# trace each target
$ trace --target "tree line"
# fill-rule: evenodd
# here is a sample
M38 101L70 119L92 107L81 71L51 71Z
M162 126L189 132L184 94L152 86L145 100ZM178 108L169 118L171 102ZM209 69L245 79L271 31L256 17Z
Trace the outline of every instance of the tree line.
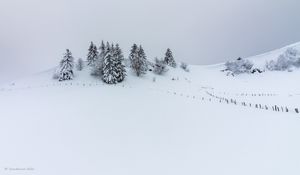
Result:
M114 84L119 83L123 81L127 75L124 56L122 50L118 44L115 45L108 42L105 44L103 40L99 48L92 42L91 42L89 47L87 56L84 62L80 57L77 61L75 66L74 59L71 52L68 48L63 56L63 58L60 62L58 71L54 77L60 81L71 80L74 78L74 67L79 71L83 70L85 65L91 67L91 75L96 76L102 79L105 83L110 84ZM155 58L155 63L152 63L148 60L142 45L133 44L131 48L129 56L128 55L129 66L136 76L141 76L147 73L148 70L152 71L157 74L163 74L168 70L167 67L168 66L175 68L178 66L173 56L172 50L168 48L163 59Z

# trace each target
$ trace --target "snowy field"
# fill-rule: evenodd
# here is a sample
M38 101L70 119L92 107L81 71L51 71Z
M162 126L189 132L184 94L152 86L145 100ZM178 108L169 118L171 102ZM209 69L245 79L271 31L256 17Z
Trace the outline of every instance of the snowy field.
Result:
M52 79L53 70L46 71L23 79L14 81L0 86L0 135L1 141L0 148L0 175L64 175L68 174L77 175L155 175L200 175L300 175L300 114L295 113L295 109L300 107L300 71L288 72L268 72L261 74L248 74L232 77L220 71L224 64L207 66L190 66L190 72L185 72L180 68L172 69L164 76L155 75L150 72L142 78L135 77L130 72L124 83L113 85L105 85L102 81L89 76L89 70L85 69L81 72L76 72L75 80L71 81L59 82ZM267 53L264 57L270 59L278 55L279 51ZM272 105L280 106L280 111L272 111ZM18 168L30 168L27 170L5 170L5 168L11 169ZM227 102L223 99L233 100L237 103ZM254 106L260 104L262 108ZM248 59L257 59L261 56Z

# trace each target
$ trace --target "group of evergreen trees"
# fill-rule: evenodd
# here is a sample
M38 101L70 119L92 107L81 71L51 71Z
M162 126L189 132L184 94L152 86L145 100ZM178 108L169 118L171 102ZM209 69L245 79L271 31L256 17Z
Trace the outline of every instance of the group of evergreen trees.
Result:
M154 70L154 74L155 73L159 75L161 75L168 71L167 66L172 66L170 67L176 68L177 66L177 64L173 56L173 55L172 51L168 48L165 54L165 55L164 59L161 59L155 58Z
M118 44L116 46L107 44L105 48L106 52L104 52L104 55L102 63L102 73L102 78L104 82L110 84L114 84L120 82L121 82L125 79L126 75L126 71L124 63L124 57L120 48Z
M98 76L101 77L104 82L110 84L114 84L120 82L121 82L125 79L126 75L126 71L124 63L124 57L121 49L117 43L115 47L113 43L111 45L107 42L106 46L102 40L102 42L100 48L99 47L100 52L98 52L97 48L92 42L91 44L88 55L87 60L89 64L88 65L93 67L92 75Z
M98 58L98 50L96 44L95 46L93 42L92 41L88 50L87 61L87 65L90 66L94 66L95 63Z
M104 44L103 40L99 49L92 41L89 47L87 57L86 64L92 68L92 75L100 77L104 82L109 84L113 84L121 82L125 79L126 75L126 71L124 61L124 57L121 49L118 44L114 45L107 42L108 43ZM147 73L149 63L143 48L141 45L134 44L132 47L129 55L130 67L134 73L138 76L140 76ZM59 81L70 80L74 77L73 71L74 67L74 59L71 52L67 49L62 60L61 59L59 72L57 77ZM160 60L156 59L154 66L154 73L161 74L167 71L166 66L176 67L176 63L172 53L170 49L167 49L164 59ZM84 66L84 62L82 59L78 59L76 66L77 70L81 71Z
M134 44L131 49L129 57L130 62L130 66L134 72L137 76L141 76L142 74L146 74L148 67L146 55L144 51L144 50L140 44L139 48L136 44Z

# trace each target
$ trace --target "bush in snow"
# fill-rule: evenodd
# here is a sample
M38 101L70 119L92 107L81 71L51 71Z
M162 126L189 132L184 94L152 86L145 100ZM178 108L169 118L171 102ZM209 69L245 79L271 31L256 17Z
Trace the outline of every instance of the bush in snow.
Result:
M59 79L60 75L59 77L59 71L57 70L56 69L52 77L52 78L56 80Z
M77 61L76 68L78 71L82 71L84 67L84 63L82 59L80 57Z
M141 76L142 74L146 74L146 73L148 69L147 61L145 53L141 45L139 48L136 44L134 44L130 52L129 58L131 66L131 68L135 73L137 76Z
M156 77L153 77L152 80L154 82L156 82Z
M161 75L167 72L168 70L166 65L164 61L165 60L160 60L157 58L155 58L154 70L153 70L155 74Z
M91 66L95 66L94 65L98 57L98 51L97 46L93 44L93 43L92 41L88 50L87 61L87 65Z
M189 72L188 65L186 63L182 62L181 61L180 69L181 67L184 71Z
M60 63L59 80L60 81L69 80L73 79L73 74L74 60L72 54L69 50L70 49L67 49L65 54L64 55L64 56Z
M169 65L170 66L175 68L177 65L173 56L172 51L168 48L165 54L165 56L164 60L165 64Z
M229 61L225 63L226 68L225 71L229 71L229 74L235 75L245 73L250 73L253 66L253 63L248 60L243 59L241 58L236 59L238 60L233 61Z
M276 61L272 60L271 61L266 63L266 68L271 71L283 71L288 70L293 67L300 67L300 54L297 49L292 48L288 48L284 53L280 55Z
M149 71L153 71L155 67L155 63L151 62L152 61L147 60L147 66Z
M267 70L273 71L277 69L277 62L274 61L274 60L270 60L272 61L266 62L266 66L265 66Z

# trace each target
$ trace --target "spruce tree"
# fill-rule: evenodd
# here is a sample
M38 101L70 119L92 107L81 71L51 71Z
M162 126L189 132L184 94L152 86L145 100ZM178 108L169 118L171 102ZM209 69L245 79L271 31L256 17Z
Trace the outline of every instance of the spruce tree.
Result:
M74 59L72 55L72 54L69 49L67 49L65 54L64 55L64 56L60 63L60 70L59 77L59 81L69 80L73 79L73 75Z
M108 53L106 55L104 59L103 66L103 74L102 78L105 83L109 84L113 84L117 83L117 75L116 64L116 60L114 56L111 48L108 48Z
M124 57L121 49L117 43L116 46L114 50L114 56L116 60L116 64L115 67L116 65L117 75L117 80L118 82L122 82L125 79L126 75L126 71L124 63Z
M139 76L138 71L139 67L138 66L138 46L135 44L133 44L133 45L130 52L129 56L130 64L131 69Z
M131 63L131 67L133 71L134 71L137 76L139 76L146 73L147 69L147 62L145 53L141 45L139 48L135 43L132 47L129 57L129 59Z
M79 71L83 70L84 64L83 60L82 60L80 57L77 61L76 67L78 71Z
M104 58L106 54L107 50L106 51L106 46L102 40L100 47L99 48L99 52L100 52L98 56L98 59L96 60L94 65L92 71L91 75L96 76L97 76L101 77L103 74L103 64Z
M99 56L100 59L104 59L106 47L103 40L102 39L101 46L99 48L100 53Z
M88 50L87 61L87 65L91 66L90 65L92 64L93 54L94 46L93 42L91 42Z
M129 59L131 63L131 68L133 65L132 64L134 60L137 56L138 52L138 46L135 44L133 44L133 45L130 52Z
M110 48L112 53L114 53L115 49L115 47L113 43L112 43Z
M92 41L88 50L87 61L87 65L92 66L94 66L96 61L98 57L98 50L96 44L95 46L93 42Z
M105 51L105 55L109 53L111 50L111 44L110 46L109 42L106 43Z
M173 56L172 51L168 48L165 54L165 56L164 60L165 64L169 65L170 66L175 68L177 65Z
M144 50L140 44L140 46L138 52L138 53L140 60L141 68L141 72L142 74L146 74L146 73L148 69L147 58L145 53Z

